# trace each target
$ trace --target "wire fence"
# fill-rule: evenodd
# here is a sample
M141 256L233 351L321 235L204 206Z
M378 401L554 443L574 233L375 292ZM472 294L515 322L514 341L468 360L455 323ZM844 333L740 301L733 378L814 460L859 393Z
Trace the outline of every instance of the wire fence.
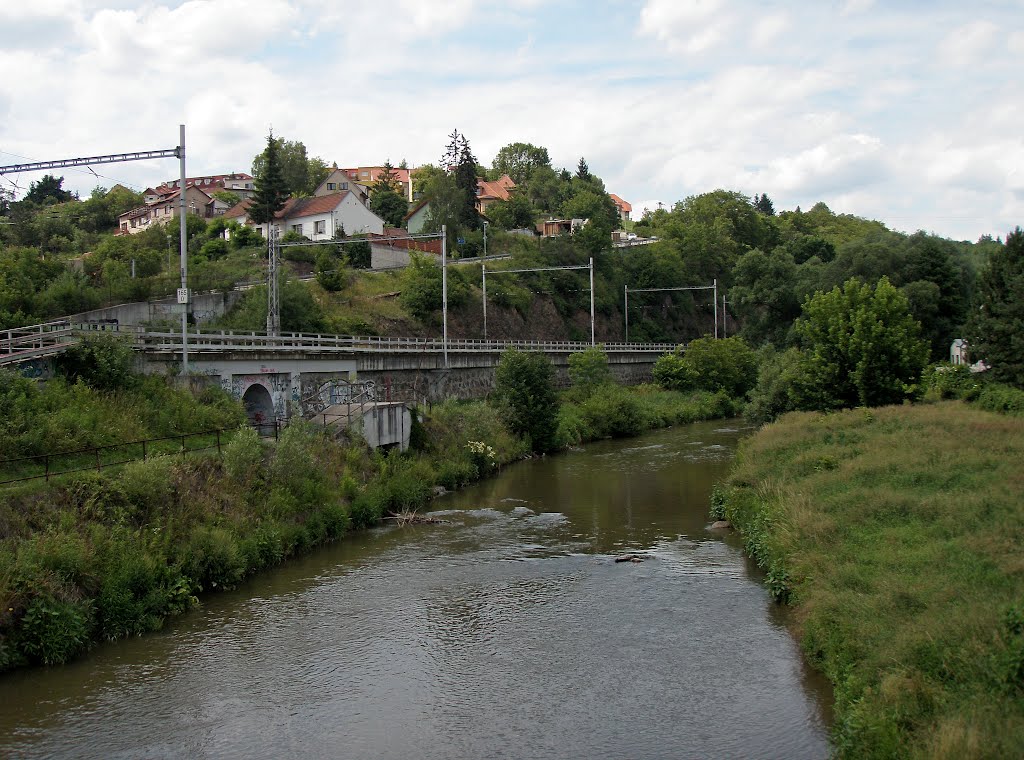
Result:
M223 448L237 431L247 427L255 428L260 436L279 438L281 425L279 419L264 423L256 423L235 428L225 428L91 447L65 452L57 452L0 460L0 486L42 479L48 481L52 478L74 473L89 471L100 472L105 469L148 459L155 456L180 455L216 450L219 457L223 452Z

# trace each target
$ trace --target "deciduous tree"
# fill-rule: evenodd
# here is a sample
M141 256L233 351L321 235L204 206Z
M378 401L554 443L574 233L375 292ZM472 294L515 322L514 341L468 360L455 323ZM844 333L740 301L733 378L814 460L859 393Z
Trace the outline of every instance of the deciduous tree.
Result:
M1018 226L1007 238L1001 250L993 251L987 267L980 275L977 291L977 308L969 327L970 352L973 359L984 359L992 368L993 375L1001 381L1024 388L1024 232Z
M558 399L554 386L554 370L544 354L523 352L510 348L502 354L496 373L496 391L502 407L503 418L510 431L529 440L532 450L538 453L545 453L554 450L557 425Z

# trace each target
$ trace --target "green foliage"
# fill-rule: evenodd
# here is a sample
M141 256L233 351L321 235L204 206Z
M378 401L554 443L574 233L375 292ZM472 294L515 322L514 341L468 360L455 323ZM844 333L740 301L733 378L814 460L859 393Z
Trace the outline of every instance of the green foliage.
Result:
M834 749L838 757L1018 757L1024 744L1024 716L1020 702L1024 655L1019 574L1017 568L1020 517L1024 495L1015 479L1024 440L1020 420L1002 419L962 404L945 403L819 414L793 414L743 442L723 491L725 516L741 531L747 549L764 569L771 593L793 605L805 654L835 685Z
M334 254L330 251L324 250L316 255L316 280L325 291L336 292L343 290L347 284L348 279L346 271L347 259Z
M254 158L252 165L252 173L256 180L256 194L253 200L253 205L263 205L264 198L260 194L260 177L267 183L267 177L271 173L280 175L279 185L285 198L289 195L302 196L311 195L330 173L325 162L319 157L309 158L305 144L300 141L290 141L279 137L275 138L271 131L266 149ZM272 177L272 184L278 185L278 180ZM257 204L256 198L262 199ZM261 217L260 222L267 221Z
M67 202L73 199L73 194L62 189L63 177L57 177L47 174L37 181L32 182L24 200L41 205L47 205Z
M264 462L264 451L259 435L255 429L246 427L239 430L225 446L223 454L223 465L226 474L240 485L251 487L255 486Z
M554 370L545 355L509 349L502 354L496 373L496 392L501 404L505 423L513 433L528 439L533 451L540 453L548 452L554 449L557 426L557 398L554 388Z
M525 185L535 170L542 167L550 168L551 162L546 148L533 145L529 143L516 142L505 146L498 151L492 164L493 179L497 179L503 174L507 174L518 186Z
M1007 236L1005 246L991 254L988 266L981 273L978 285L978 308L969 325L972 358L985 360L997 380L1024 388L1024 230L1018 227Z
M694 388L713 392L722 391L732 397L742 397L754 386L757 376L756 355L741 337L735 336L726 339L702 338L691 342L685 349L658 358L653 370L654 379L660 385L668 389L684 391Z
M409 266L402 272L402 288L400 300L404 308L420 320L427 320L439 313L443 307L442 298L443 285L441 268L433 259L410 250L411 261ZM465 303L469 296L469 286L462 272L453 267L448 267L448 299L450 308Z
M774 420L784 413L797 408L797 390L804 361L804 354L794 347L782 352L777 352L766 346L759 354L758 363L759 367L756 386L749 393L749 401L744 410L744 417L756 424L764 424Z
M38 596L29 605L20 622L18 641L19 649L30 661L50 665L63 664L87 648L94 617L92 606L88 602L58 599L50 596Z
M600 386L612 382L612 378L608 363L607 353L600 347L593 347L571 354L568 359L568 374L573 386L588 393Z
M928 346L920 337L920 325L910 316L908 300L883 277L874 288L851 278L840 291L838 287L827 293L819 293L804 303L803 314L796 324L796 330L806 350L800 407L821 409L859 405L870 406L897 403L913 395L928 357Z
M84 337L77 343L70 346L54 359L54 366L58 373L72 382L80 381L92 388L102 391L112 391L130 387L135 378L132 373L134 359L131 344L125 339L116 335L103 333Z
M263 224L271 221L276 213L282 209L289 194L294 188L290 187L283 173L280 155L282 140L274 137L272 130L268 135L266 148L262 154L255 159L253 164L254 192L247 210L248 217L255 224ZM305 183L305 176L300 182ZM292 181L298 181L296 177Z

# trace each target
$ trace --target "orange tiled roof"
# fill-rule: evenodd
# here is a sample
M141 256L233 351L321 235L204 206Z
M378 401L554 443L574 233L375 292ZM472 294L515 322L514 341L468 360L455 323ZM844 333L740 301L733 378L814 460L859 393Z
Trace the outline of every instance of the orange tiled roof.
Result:
M496 199L506 201L510 199L509 191L516 186L513 180L507 175L502 175L498 180L492 181L478 180L478 193L477 197L481 199Z
M348 191L320 196L316 196L297 198L289 198L281 210L275 214L275 219L282 220L305 217L329 212L335 209L348 193ZM252 204L251 200L246 199L225 212L222 217L229 219L245 216Z
M615 194L610 193L609 196L620 210L624 212L631 212L632 210L631 204L627 202Z

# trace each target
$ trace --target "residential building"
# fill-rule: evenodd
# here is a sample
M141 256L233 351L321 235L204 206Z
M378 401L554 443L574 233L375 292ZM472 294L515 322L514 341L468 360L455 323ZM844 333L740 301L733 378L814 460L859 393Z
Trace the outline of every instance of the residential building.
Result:
M338 170L348 175L348 179L370 189L374 185L385 170L384 166L361 166L363 167L348 168ZM412 202L412 187L409 169L392 167L392 172L400 186L400 191L408 201Z
M335 166L327 177L316 189L312 195L321 196L342 192L352 192L366 206L369 202L369 187L354 180L349 175L349 170L340 169Z
M283 233L294 232L314 241L330 240L338 228L343 228L347 235L374 233L384 234L384 221L360 202L354 193L347 191L327 195L288 199L282 209L275 216L275 226ZM237 221L243 224L251 224L247 212L251 202L246 200L224 213L224 218ZM267 236L267 224L255 225L262 235Z
M615 194L610 193L609 196L617 207L621 221L629 221L632 209L631 204L621 198Z
M489 181L478 179L476 205L477 210L481 215L486 215L488 207L499 200L507 202L510 198L510 191L516 187L515 182L506 174L494 181Z
M144 195L146 204L119 215L117 234L136 234L145 230L154 224L166 224L177 217L180 209L180 192L176 189L160 193L148 188ZM211 218L224 213L228 208L228 204L214 198L203 190L193 185L187 185L185 196L188 213L192 213L204 218Z
M430 204L429 200L422 200L414 207L409 212L404 219L408 233L413 234L417 234L422 232L424 228L425 222L430 212Z

